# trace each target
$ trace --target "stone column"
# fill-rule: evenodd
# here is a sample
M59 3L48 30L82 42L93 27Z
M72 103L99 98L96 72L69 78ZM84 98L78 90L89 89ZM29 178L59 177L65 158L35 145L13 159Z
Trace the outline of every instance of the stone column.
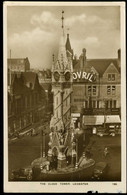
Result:
M59 147L58 160L58 169L65 168L67 166L66 157L64 153L65 146L64 145L60 145Z
M64 92L62 90L61 93L61 116L63 122L63 96Z

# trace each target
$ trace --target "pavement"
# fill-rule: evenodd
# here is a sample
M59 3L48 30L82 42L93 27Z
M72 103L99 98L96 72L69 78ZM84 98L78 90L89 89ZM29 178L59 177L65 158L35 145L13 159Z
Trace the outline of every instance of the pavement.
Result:
M22 137L19 139L14 140L10 142L9 141L8 149L8 153L9 159L8 157L9 163L9 169L17 169L23 167L29 166L33 160L40 157L41 155L41 146L42 138L39 133L37 136L30 136L30 135ZM48 132L45 137L46 145L46 154L47 152L49 139Z

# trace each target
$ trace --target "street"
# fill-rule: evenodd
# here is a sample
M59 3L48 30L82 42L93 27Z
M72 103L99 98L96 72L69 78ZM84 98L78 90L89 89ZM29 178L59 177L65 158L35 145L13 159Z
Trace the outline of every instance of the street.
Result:
M41 153L41 137L39 133L37 136L26 136L16 140L10 143L9 144L8 148L9 164L9 169L15 169L30 165L33 160L39 157L40 157ZM49 139L48 134L45 136L46 146L46 151L48 148L48 143Z
M91 147L90 150L93 159L97 162L103 161L107 162L109 166L109 170L104 178L105 181L120 181L121 160L121 149L120 144L121 146L121 136L111 137L107 136L103 137L99 137L96 135L92 135L90 138L88 134L85 135L86 139L87 147ZM37 136L26 136L9 143L9 154L8 152L9 158L9 170L16 169L27 166L29 166L33 160L40 157L41 153L41 137L39 133ZM70 180L75 181L90 181L93 173L94 166L93 166L83 171L85 172L79 171L78 175L74 173L73 174L63 175L64 174L55 175L55 178L53 175L47 176L48 175L44 175L41 179L46 181L50 180L55 181L57 180L62 181ZM46 148L46 154L47 154L49 138L48 133L45 138ZM109 148L109 154L105 159L104 154L104 150L105 146ZM83 143L81 142L82 138L80 141L80 146L83 146ZM89 142L87 141L88 137L89 137Z

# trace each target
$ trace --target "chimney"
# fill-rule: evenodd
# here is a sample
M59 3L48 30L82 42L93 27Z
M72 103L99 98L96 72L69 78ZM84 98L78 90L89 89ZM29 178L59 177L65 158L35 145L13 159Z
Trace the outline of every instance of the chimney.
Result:
M121 49L118 49L118 66L120 69L121 65Z
M118 59L120 62L121 58L121 49L118 49Z
M85 59L86 57L86 49L84 48L83 47L82 52Z

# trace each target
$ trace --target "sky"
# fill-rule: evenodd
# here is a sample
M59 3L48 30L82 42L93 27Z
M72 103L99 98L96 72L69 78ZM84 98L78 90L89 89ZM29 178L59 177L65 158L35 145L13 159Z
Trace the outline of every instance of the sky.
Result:
M52 55L55 54L55 59L57 59L57 53L58 51L60 38L62 30L61 25L61 13L64 9L64 26L65 36L69 32L71 45L74 52L78 58L81 54L83 48L86 48L86 54L88 59L97 58L117 58L117 51L120 47L120 6L7 6L7 40L8 58L10 49L11 49L11 58L23 58L28 57L32 68L38 69L42 69L51 68L52 62Z

